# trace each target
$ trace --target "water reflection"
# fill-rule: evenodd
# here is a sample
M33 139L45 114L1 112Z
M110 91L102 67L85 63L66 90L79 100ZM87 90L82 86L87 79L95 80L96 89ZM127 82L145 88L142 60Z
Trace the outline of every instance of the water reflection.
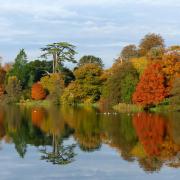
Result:
M149 172L159 171L163 165L176 168L180 166L180 124L179 120L180 114L176 113L165 115L145 113L129 114L115 114L105 115L98 110L94 108L87 107L83 108L77 107L52 107L48 109L42 107L26 108L17 106L15 107L0 107L0 139L9 144L14 143L16 150L20 157L25 157L28 145L36 146L41 154L41 159L54 164L68 164L78 159L78 155L76 152L76 148L80 148L84 152L90 153L97 150L101 151L102 144L106 144L110 147L116 150L123 159L130 162L137 161L140 167L144 169L144 171ZM70 144L65 144L63 141L72 137L73 139Z

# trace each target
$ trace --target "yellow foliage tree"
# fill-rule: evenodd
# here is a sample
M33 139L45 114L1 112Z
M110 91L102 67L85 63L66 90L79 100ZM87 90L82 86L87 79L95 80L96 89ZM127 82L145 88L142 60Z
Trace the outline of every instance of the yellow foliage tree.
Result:
M65 89L61 98L61 99L63 103L74 104L78 103L83 102L82 100L84 99L86 95L82 87L79 83L76 82L78 81L73 81L75 82L70 83L68 87L66 88Z
M164 55L163 60L162 66L163 66L162 70L166 78L167 84L167 91L170 92L172 88L173 83L175 79L175 78L180 77L180 57L176 54L166 54L168 55Z
M99 100L101 93L101 86L102 82L101 77L102 73L102 69L99 65L90 63L81 66L74 71L74 74L76 78L76 81L72 82L65 90L62 98L63 102L72 104L73 103L92 103Z
M57 86L61 86L59 87L64 88L64 82L63 75L62 75L59 73L55 73L42 77L40 81L44 89L48 90L48 91L50 94L54 92L55 91L56 91Z
M141 57L139 58L133 58L130 60L134 67L140 75L142 75L148 64L148 59L145 57Z
M64 86L64 78L62 74L58 73L54 73L52 74L51 74L47 76L42 77L40 81L41 85L42 83L43 88L47 90L49 92L49 96L48 96L50 100L51 100L53 104L59 104L60 102L60 98L63 92L65 84Z

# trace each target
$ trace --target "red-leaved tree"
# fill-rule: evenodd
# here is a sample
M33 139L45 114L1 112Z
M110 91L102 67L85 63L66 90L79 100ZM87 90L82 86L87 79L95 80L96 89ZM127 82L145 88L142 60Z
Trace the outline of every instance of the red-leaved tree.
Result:
M46 95L46 94L45 90L44 90L42 85L38 82L36 83L32 86L31 93L31 95L32 99L36 100L40 100L45 99Z
M145 106L149 106L154 105L159 103L164 99L166 95L165 78L163 74L161 64L157 62L156 63L150 64L144 72L136 88L136 90L133 95L133 102L136 104L144 105Z

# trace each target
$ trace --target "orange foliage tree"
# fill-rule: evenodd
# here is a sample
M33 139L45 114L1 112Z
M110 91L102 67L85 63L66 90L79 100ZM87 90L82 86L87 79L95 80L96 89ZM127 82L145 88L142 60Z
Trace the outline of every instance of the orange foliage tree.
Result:
M164 118L158 115L151 114L143 112L141 113L135 114L133 118L133 124L136 130L137 135L139 138L139 140L142 144L147 155L152 156L156 156L160 155L161 151L161 146L163 142L166 128L166 124L165 123Z
M180 77L180 56L178 54L174 53L170 54L168 54L163 56L162 66L162 70L166 78L167 88L167 92L169 93L171 91L174 81L177 77Z
M45 90L44 90L42 85L38 82L39 83L35 83L32 87L31 91L31 95L32 99L36 100L40 100L45 99L46 95L46 94Z
M162 68L160 63L157 62L157 63L150 64L144 72L136 88L136 90L133 95L133 102L136 104L144 105L145 106L149 106L160 103L166 96L167 95L166 91L165 82L165 78L162 72Z

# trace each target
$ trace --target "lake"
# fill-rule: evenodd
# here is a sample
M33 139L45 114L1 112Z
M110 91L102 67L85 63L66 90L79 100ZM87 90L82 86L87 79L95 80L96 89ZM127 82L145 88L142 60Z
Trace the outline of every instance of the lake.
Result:
M180 175L180 113L158 114L148 113L120 114L113 111L103 111L105 110L89 107L48 107L50 108L38 107L28 108L16 106L9 106L7 107L0 107L0 179L5 180L13 179L14 180L33 180L65 179L81 180L86 179L121 180L139 180L143 179L150 180L155 179L159 180L160 178L164 180L179 179Z

